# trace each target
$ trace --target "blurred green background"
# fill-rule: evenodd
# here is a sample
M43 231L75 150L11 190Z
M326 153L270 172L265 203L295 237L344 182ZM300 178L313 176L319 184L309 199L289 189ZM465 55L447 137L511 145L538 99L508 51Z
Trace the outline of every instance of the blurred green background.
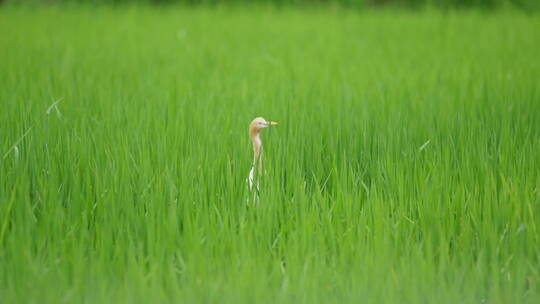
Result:
M538 304L540 300L540 23L537 0L373 0L299 1L49 0L0 0L0 153L0 304L13 303L339 303ZM279 126L263 133L266 170L258 205L248 205L249 190L245 182L253 159L247 125L257 115L279 122Z
M0 0L0 3L31 4L56 4L60 3L65 4L124 4L129 3L162 5L167 4L206 5L235 5L260 4L282 6L313 6L328 5L348 7L359 9L375 7L387 7L418 8L425 7L452 8L468 8L472 7L489 9L498 8L516 8L528 10L540 8L540 1L536 0Z

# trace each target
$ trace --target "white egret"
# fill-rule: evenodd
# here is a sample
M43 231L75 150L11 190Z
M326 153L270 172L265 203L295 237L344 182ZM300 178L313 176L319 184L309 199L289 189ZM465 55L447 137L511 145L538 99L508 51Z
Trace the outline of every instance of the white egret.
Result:
M251 138L252 142L254 156L253 157L253 165L249 173L248 179L249 189L254 192L254 198L256 198L259 187L258 178L263 174L262 159L262 142L260 138L260 134L262 130L270 126L276 126L278 123L267 121L261 117L257 117L250 123L249 130L249 134Z

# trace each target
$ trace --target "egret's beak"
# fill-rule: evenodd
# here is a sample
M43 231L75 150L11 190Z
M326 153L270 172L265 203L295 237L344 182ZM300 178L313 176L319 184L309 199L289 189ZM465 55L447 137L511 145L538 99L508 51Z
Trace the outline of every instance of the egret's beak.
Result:
M267 122L267 125L270 126L276 126L279 124L276 122Z

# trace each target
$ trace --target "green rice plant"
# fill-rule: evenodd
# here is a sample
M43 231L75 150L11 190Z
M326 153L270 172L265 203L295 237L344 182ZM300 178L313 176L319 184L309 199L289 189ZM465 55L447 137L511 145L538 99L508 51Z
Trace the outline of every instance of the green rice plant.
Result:
M38 9L7 7L0 10L0 283L1 303L134 303L165 302L212 303L537 303L540 299L540 239L540 110L540 18L512 11L485 12L393 11L361 12L315 9L140 7L109 8L48 7ZM258 115L280 123L264 133L265 173L261 180L258 205L245 204L249 195L246 180L253 159L248 129L249 122Z

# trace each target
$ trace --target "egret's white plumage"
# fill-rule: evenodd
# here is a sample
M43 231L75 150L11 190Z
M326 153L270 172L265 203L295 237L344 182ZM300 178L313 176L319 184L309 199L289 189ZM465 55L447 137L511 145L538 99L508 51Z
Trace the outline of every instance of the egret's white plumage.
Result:
M254 167L252 167L249 173L248 180L249 185L249 189L252 190L253 186L254 178ZM258 183L257 185L257 191L258 189Z
M257 192L259 191L259 176L263 174L262 161L262 142L260 138L260 134L263 129L268 127L277 125L277 122L270 122L261 117L256 117L251 123L249 127L249 132L252 142L253 150L254 154L253 161L253 165L249 173L248 179L248 183L250 191L254 192L254 200L257 196Z

